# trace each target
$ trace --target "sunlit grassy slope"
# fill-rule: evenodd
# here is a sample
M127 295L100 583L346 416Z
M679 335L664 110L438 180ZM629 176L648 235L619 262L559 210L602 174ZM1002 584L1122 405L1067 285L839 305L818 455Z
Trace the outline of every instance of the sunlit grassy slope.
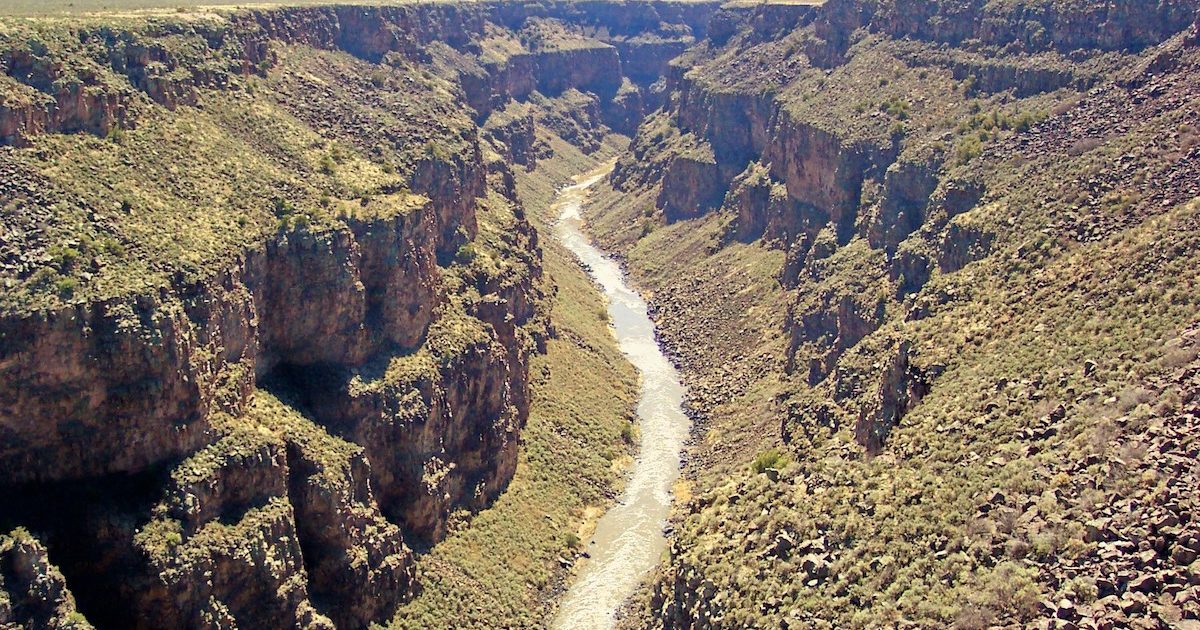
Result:
M614 495L629 454L630 421L636 393L636 372L621 355L609 327L604 301L573 257L550 237L549 210L555 191L577 173L586 171L612 153L606 149L586 157L564 143L555 142L556 155L531 173L518 173L519 190L530 216L541 232L545 272L555 288L550 317L557 336L548 341L546 354L536 356L532 363L533 399L517 472L507 492L489 509L473 517L469 526L453 533L420 561L418 569L424 590L395 617L393 628L496 628L541 627L550 614L549 596L559 589L566 573L558 559L570 558L601 509Z

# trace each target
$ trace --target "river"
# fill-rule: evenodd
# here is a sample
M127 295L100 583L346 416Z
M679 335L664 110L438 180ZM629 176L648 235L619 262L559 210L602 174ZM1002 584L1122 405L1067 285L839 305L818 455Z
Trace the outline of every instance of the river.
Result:
M684 391L677 372L658 345L645 300L627 285L620 264L595 247L584 231L580 211L587 198L589 189L611 171L611 165L576 178L576 184L560 191L554 208L560 213L555 230L557 238L590 268L590 274L608 298L608 312L621 350L642 375L637 412L640 435L639 451L621 501L602 516L586 549L592 558L584 560L560 607L553 627L563 630L600 630L614 627L616 613L650 571L659 563L668 543L662 531L670 510L672 487L680 472L680 455L691 424L682 407Z

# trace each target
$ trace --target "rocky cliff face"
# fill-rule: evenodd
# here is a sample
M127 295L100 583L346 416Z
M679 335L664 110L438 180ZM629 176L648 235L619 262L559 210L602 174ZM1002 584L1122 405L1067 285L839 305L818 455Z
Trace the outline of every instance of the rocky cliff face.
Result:
M1174 290L1192 293L1174 258L1194 246L1195 178L1181 175L1195 157L1194 108L1175 110L1193 91L1195 2L1081 4L1040 0L1032 2L828 2L820 7L728 5L713 16L707 38L670 64L663 110L645 119L591 219L603 242L625 254L631 276L653 294L665 340L683 365L699 427L692 451L690 497L675 522L671 557L631 627L815 627L955 624L960 627L1167 627L1196 618L1189 534L1193 519L1176 515L1166 468L1143 478L1163 493L1163 503L1122 507L1162 523L1120 535L1096 530L1112 517L1092 499L1131 491L1145 467L1111 464L1116 449L1133 439L1139 463L1145 442L1125 426L1176 427L1173 398L1160 386L1193 358L1184 348L1195 314L1169 307ZM1142 317L1099 299L1118 278L1169 292L1144 296L1163 317L1146 326ZM1093 580L1077 563L1111 562L1121 578ZM1079 327L1101 311L1114 323L1110 336ZM1143 237L1171 241L1171 255L1132 245ZM1172 429L1182 445L1196 432ZM1121 366L1101 375L1097 363Z
M7 42L0 61L6 93L0 119L6 177L5 203L13 205L0 230L5 296L0 322L0 485L5 494L0 525L31 527L37 538L14 534L0 571L0 620L40 627L86 627L71 591L89 620L103 627L362 627L386 620L415 589L414 552L443 538L452 512L484 508L502 492L515 471L520 434L529 410L529 358L544 338L539 244L514 195L509 163L531 168L546 149L535 140L534 124L557 125L585 146L599 138L605 120L631 131L642 117L659 69L703 31L712 4L648 3L628 12L604 3L556 3L522 9L500 3L468 6L334 7L260 10L115 27L68 23ZM87 175L62 171L64 154L98 143L121 146L131 161L88 164ZM210 145L229 165L177 151ZM500 241L478 242L482 222L504 232ZM224 181L248 182L242 190L209 186Z
M453 382L454 397L433 408L415 404L398 384L381 400L426 429L424 439L382 441L363 431L346 436L372 448L333 468L290 442L265 443L247 453L229 441L246 438L213 417L245 415L255 399L254 381L278 374L287 379L314 366L360 366L376 359L385 348L420 348L446 294L436 260L442 243L438 211L426 202L399 220L353 222L344 229L322 232L290 230L238 258L234 267L214 279L156 296L72 307L66 313L17 318L5 332L6 410L6 484L33 484L175 468L179 476L215 458L221 461L207 476L163 491L177 506L145 528L164 523L181 528L146 542L132 528L142 512L112 514L127 525L59 529L88 538L115 556L128 581L117 602L90 602L93 610L121 609L108 622L123 620L147 627L209 626L226 622L306 625L317 617L310 596L342 627L358 627L385 617L413 586L406 537L437 539L452 507L485 505L510 478L516 461L516 437L525 413L509 388L525 386L526 364L504 360L510 346L515 358L528 352L511 329L528 321L526 304L537 299L528 283L497 319L513 321L504 335L480 322L478 356L491 358L483 367L464 361L448 364L429 387ZM334 431L341 416L314 404L320 423ZM421 470L441 466L441 485L423 487ZM486 492L470 495L449 488L476 484L482 476L491 480ZM105 579L102 574L83 578L94 588ZM97 565L67 567L87 576ZM381 517L379 504L406 533ZM395 494L416 497L398 505ZM456 217L456 230L469 225ZM420 502L437 501L436 511Z
M85 304L31 317L13 316L5 334L5 405L14 420L5 427L12 437L4 451L8 482L46 481L143 470L155 463L194 450L212 427L206 418L211 411L239 412L255 374L267 374L278 365L361 364L387 344L413 348L423 336L439 299L436 259L441 243L436 209L430 203L398 221L354 224L342 230L318 233L302 229L279 234L259 250L249 252L218 277L174 292L105 303ZM223 408L212 403L222 392L234 396ZM151 427L162 423L175 428L165 436Z
M45 547L25 530L16 530L0 538L0 589L0 623L17 627L72 628L84 629L92 627L75 609L75 603L62 575L48 560Z
M627 192L653 185L666 223L693 218L719 208L735 217L726 233L742 242L760 239L789 253L779 278L786 287L819 285L826 274L822 262L858 236L885 255L884 277L901 281L900 294L912 293L928 280L932 266L951 272L987 254L994 235L951 219L978 205L986 187L962 168L989 137L1014 128L1023 130L1041 120L1054 90L1082 90L1116 71L1103 51L1137 52L1186 29L1196 8L1189 3L1163 3L1135 17L1132 3L1076 12L1046 1L1036 9L933 3L915 6L838 1L820 7L729 8L713 17L710 38L678 59L667 80L671 99L661 118L643 128L613 174L615 186ZM860 298L833 287L825 295L839 308L811 304L812 290L802 290L794 310L788 365L820 383L840 354L882 323L882 303L861 308L848 307ZM832 81L880 92L877 99L826 97ZM976 109L988 98L1011 113L984 119ZM944 91L939 74L966 86L962 96ZM912 234L920 234L928 245L899 250ZM929 96L916 96L906 88L923 83ZM1012 24L1026 24L1031 33L1017 36ZM976 49L998 52L986 63ZM977 48L947 48L969 41ZM973 110L955 113L957 102ZM964 130L984 139L962 138ZM1072 51L1068 62L1059 51Z

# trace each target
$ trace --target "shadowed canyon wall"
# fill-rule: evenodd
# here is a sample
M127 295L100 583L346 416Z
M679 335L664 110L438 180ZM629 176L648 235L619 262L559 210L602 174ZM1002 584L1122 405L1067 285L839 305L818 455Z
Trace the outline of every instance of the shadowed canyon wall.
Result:
M1057 596L1075 587L1080 568L1047 561L1011 569L1077 520L1111 519L1081 530L1077 546L1137 538L1137 518L1155 519L1135 567L1091 546L1079 564L1119 576L1095 588L1125 615L1150 615L1152 598L1177 597L1178 618L1197 612L1189 570L1198 539L1180 483L1123 504L1129 514L1047 515L1083 491L1070 484L1101 461L1035 472L1057 484L1038 498L989 490L1018 477L969 472L1035 457L1089 398L1071 375L968 378L964 364L992 330L1037 321L1003 347L1035 347L1060 320L1019 309L1120 279L1057 281L1038 266L1134 228L1169 231L1196 189L1196 2L1143 2L830 0L822 6L602 1L261 9L14 27L2 41L0 283L0 488L5 494L0 545L0 622L67 627L362 627L385 620L420 587L412 559L445 536L457 513L487 507L513 478L530 396L528 362L548 336L540 243L515 194L514 169L531 170L552 151L542 129L591 152L613 131L634 137L610 179L613 206L595 223L602 242L629 256L632 275L652 288L665 339L692 380L693 410L705 428L723 402L749 400L758 424L708 433L731 442L766 435L784 449L747 480L743 465L683 506L670 557L636 619L660 627L808 627L830 619L886 625L879 601L929 623L952 623L946 608L913 610L929 593L894 594L904 575L970 575L940 597L973 602L989 570ZM968 443L1026 412L1038 416L1002 458L893 444L897 431L930 400L957 423L931 432ZM1176 465L1172 439L1194 401L1192 372L1142 385L1184 391L1176 413L1150 433L1158 452L1127 467L1149 476ZM906 461L928 461L942 476L891 489L899 504L864 499L859 488L906 480ZM954 492L925 490L961 473L975 493L932 517L920 507ZM993 318L997 297L977 297L995 284L1014 283L1012 313ZM782 305L777 320L747 321L757 291ZM1005 545L997 533L1021 519L1042 538ZM1032 619L990 600L974 607L1015 625ZM697 441L701 466L739 452ZM646 258L644 242L670 252L672 266ZM871 529L897 520L915 524L897 536ZM1121 242L1105 253L1119 258L1137 245ZM1176 291L1164 313L1187 301Z
M416 588L412 554L444 537L452 512L484 508L502 492L515 471L521 429L529 412L529 358L547 336L538 238L514 195L510 168L531 168L547 150L534 138L534 117L587 147L613 126L631 132L655 97L660 69L704 32L712 4L596 2L274 9L150 19L116 27L99 20L36 28L5 41L2 62L8 97L0 112L7 210L0 240L6 296L0 327L0 459L6 529L0 621L32 625L130 627L360 627L385 620ZM143 221L140 197L89 200L52 168L46 149L59 143L108 143L131 156L166 125L217 119L214 135L287 166L310 168L286 132L330 149L310 177L335 180L324 192L279 179L240 208L192 215L207 227L231 220L236 234L188 262L124 239ZM104 234L63 235L68 208L80 210ZM479 221L508 222L501 245L479 243ZM174 163L162 185L173 192L195 184L180 168L208 166ZM354 167L381 184L347 186L336 179ZM119 173L99 169L94 178L120 189ZM96 218L108 202L121 207L115 220ZM221 110L229 102L250 108L238 119ZM150 148L143 168L154 171L161 157ZM111 266L114 258L133 267L127 276Z

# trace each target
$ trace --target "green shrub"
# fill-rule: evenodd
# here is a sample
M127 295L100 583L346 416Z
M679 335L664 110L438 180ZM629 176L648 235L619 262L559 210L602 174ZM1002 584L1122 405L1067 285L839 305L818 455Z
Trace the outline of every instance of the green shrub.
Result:
M68 277L59 277L53 284L56 293L64 298L73 295L78 285L78 281L74 278Z
M1027 131L1035 124L1044 120L1047 116L1046 112L1035 111L1019 111L1013 114L997 111L986 113L980 113L978 102L973 102L971 108L973 115L959 125L959 132L978 130L990 132L997 130L1014 130L1020 132Z
M295 213L296 209L291 202L284 198L275 198L273 201L273 211L276 217L281 219Z
M898 120L907 120L909 117L909 105L906 101L896 98L882 102L879 110Z
M456 261L462 264L468 264L474 261L478 257L478 252L473 243L466 243L458 248L455 257Z
M1044 120L1048 116L1043 112L1020 112L1012 122L1012 128L1022 132L1026 131L1034 125Z
M429 141L426 145L426 153L438 161L448 163L453 161L453 152L446 145L433 141Z
M332 175L335 171L336 167L336 163L332 155L326 154L321 157L319 168L320 172L327 175Z
M82 258L82 254L78 249L67 246L57 245L50 248L48 252L51 259L52 264L60 270L64 271L74 267L77 262Z
M753 461L751 468L757 474L763 473L769 469L779 469L786 465L788 461L786 454L782 453L777 449L772 448L757 455Z
M1098 595L1098 588L1094 579L1090 577L1080 575L1068 581L1063 590L1072 597L1074 601L1082 603L1089 603L1095 600Z
M105 253L113 256L120 257L124 256L126 252L124 245L114 238L108 237L100 241L100 249Z
M956 146L957 157L956 162L961 165L966 164L982 154L983 146L982 142L977 136L969 136L960 140Z

